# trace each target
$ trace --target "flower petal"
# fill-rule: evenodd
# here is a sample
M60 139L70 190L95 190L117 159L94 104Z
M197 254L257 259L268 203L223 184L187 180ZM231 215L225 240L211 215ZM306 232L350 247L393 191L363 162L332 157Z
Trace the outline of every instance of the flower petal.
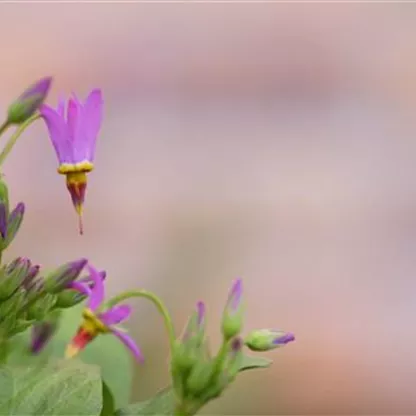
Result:
M91 291L92 292L89 298L88 307L89 308L94 311L99 307L102 302L104 298L104 286L102 276L94 267L88 265L88 269L90 273L91 280L93 281L94 285Z
M79 117L82 110L78 102L71 98L68 102L67 113L67 123L69 135L69 138L73 144L78 133L79 125ZM78 161L76 157L74 158ZM76 149L73 150L76 151Z
M84 106L82 118L83 140L85 140L85 144L87 152L86 157L88 160L93 161L95 152L96 141L102 122L102 112L103 104L102 93L100 89L94 89L89 95L86 100Z
M88 297L91 296L92 292L92 291L88 286L84 284L79 281L74 281L67 285L68 290L69 289L72 289L77 291L88 296Z
M49 133L49 135L60 163L73 163L72 150L71 143L69 142L68 131L65 121L58 113L57 111L46 105L42 105L40 108L40 112L47 126Z
M65 121L65 99L62 97L61 97L58 102L57 112L60 117Z
M99 315L100 320L107 326L115 325L125 320L130 316L131 312L131 307L128 305L120 305L114 307Z
M140 363L144 363L144 358L139 348L134 340L127 334L118 330L114 329L112 329L112 333L119 338L120 341L131 351L134 356Z

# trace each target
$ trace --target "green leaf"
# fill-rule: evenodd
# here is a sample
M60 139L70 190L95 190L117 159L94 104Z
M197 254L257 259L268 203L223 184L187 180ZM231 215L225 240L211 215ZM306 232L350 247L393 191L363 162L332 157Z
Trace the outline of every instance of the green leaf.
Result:
M102 387L99 368L95 366L86 365L76 360L54 361L43 367L4 366L0 368L0 415L57 415L86 415L90 416L99 415L102 407Z
M139 402L128 406L122 409L118 410L115 414L116 416L139 415L172 415L174 412L175 402L175 398L173 390L169 386L159 392L153 397L145 401Z
M103 404L100 416L110 416L114 415L115 409L114 397L113 396L110 390L105 382L103 380L102 385L102 390Z
M272 360L266 358L260 357L250 356L244 355L243 358L242 362L238 371L240 372L248 370L256 369L265 368L269 367L272 363Z
M167 387L148 400L136 403L119 410L114 414L117 416L124 416L133 415L137 416L146 415L171 415L174 413L175 403L175 397L173 389L171 387ZM240 372L253 369L262 368L268 368L273 361L265 358L249 356L244 355L240 367L238 371Z
M121 342L116 337L109 335L100 335L79 354L79 358L86 363L90 364L94 364L100 367L103 380L105 381L114 398L116 409L127 405L130 399L131 387L133 376L133 367L131 357ZM81 321L83 305L76 305L78 306L63 310L60 322L59 328L49 344L46 348L43 353L35 357L29 355L27 349L30 344L30 330L23 334L13 338L12 349L14 352L10 360L15 363L27 363L40 361L45 362L50 355L60 358L64 356L65 348L74 336Z

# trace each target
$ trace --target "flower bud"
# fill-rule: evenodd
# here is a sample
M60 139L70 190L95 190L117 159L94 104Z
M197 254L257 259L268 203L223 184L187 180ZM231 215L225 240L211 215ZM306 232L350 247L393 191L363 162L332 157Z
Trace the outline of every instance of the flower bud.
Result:
M46 292L56 294L67 288L70 283L77 279L80 274L87 263L87 259L80 259L80 260L69 262L61 266L56 270L48 275L45 279L45 288Z
M203 302L198 302L196 309L190 317L181 337L176 341L172 353L170 366L171 374L173 380L174 388L178 395L183 396L185 387L184 384L185 380L188 375L190 370L194 367L201 358L201 356L206 356L206 351L204 347L205 329L205 306Z
M205 304L201 301L196 304L196 309L189 319L187 324L184 330L181 338L183 343L185 343L191 340L195 341L195 342L200 344L204 337L205 333L205 329L206 319L205 320L206 311Z
M39 108L47 96L52 81L52 77L46 77L33 84L18 98L9 106L7 121L10 124L19 124L24 122L33 115Z
M0 202L0 241L2 242L6 239L7 233L7 218L8 214L7 212L6 205L2 202Z
M40 268L40 266L38 265L31 265L25 278L23 282L22 283L23 288L27 290L31 288L34 280L37 276L39 272Z
M284 346L284 345L295 340L294 334L278 330L266 329L262 329L253 331L247 336L245 340L245 344L250 350L255 351L267 351Z
M30 260L26 258L19 258L14 261L5 267L4 266L2 276L0 279L0 299L6 299L14 293L22 284L27 275L30 268L31 264Z
M229 293L228 299L223 313L222 322L222 333L225 340L229 340L237 335L241 332L243 324L243 314L242 295L243 291L242 286L242 280L238 278L234 283Z
M32 298L32 300L26 305L27 315L28 319L33 319L37 321L43 321L46 315L54 309L56 302L57 295L49 293L44 293L41 295L38 294L38 296L36 299Z
M87 297L86 295L75 290L69 289L61 291L57 296L57 299L55 304L55 308L60 308L64 309L72 307L80 303L86 299Z
M7 233L2 247L3 249L7 248L14 239L18 232L22 223L25 210L25 205L21 201L10 214L7 220Z
M60 312L56 311L55 313L49 315L48 319L43 322L36 323L32 328L32 337L31 341L30 350L32 354L39 354L47 345L58 328L58 324L60 316Z
M9 199L8 188L6 182L4 181L3 176L4 175L0 174L0 202L1 202L5 205L7 214L8 214L9 210Z

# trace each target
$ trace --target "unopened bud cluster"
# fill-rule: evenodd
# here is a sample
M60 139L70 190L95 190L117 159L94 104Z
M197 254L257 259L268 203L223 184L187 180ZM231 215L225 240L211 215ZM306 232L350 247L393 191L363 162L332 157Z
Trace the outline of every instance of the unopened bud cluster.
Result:
M33 264L31 260L25 257L19 257L9 262L4 262L0 267L0 322L1 348L6 348L7 341L15 335L22 332L31 327L33 336L31 348L34 353L40 352L54 333L57 326L62 309L74 306L85 299L85 295L71 289L71 283L77 280L88 260L82 259L66 263L50 273L43 273L38 264ZM9 213L9 195L7 187L3 179L0 179L0 252L3 258L5 249L10 245L17 235L24 216L24 204L20 203Z
M221 395L242 369L244 357L243 348L246 344L251 350L264 351L272 348L267 348L265 339L255 331L245 340L241 335L243 324L242 280L237 280L232 286L223 312L221 328L223 343L215 357L211 355L205 331L206 325L205 303L199 302L196 309L189 319L181 337L176 341L171 360L171 373L177 400L178 411L187 414L192 414L211 400ZM283 333L279 335L282 340L282 345L295 339L292 335L285 337Z

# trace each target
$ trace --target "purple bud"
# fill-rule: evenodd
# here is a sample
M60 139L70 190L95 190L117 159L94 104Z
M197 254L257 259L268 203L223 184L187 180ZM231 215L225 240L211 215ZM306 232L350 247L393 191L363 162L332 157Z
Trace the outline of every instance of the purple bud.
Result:
M3 240L6 238L7 232L7 209L5 204L1 202L0 203L0 234Z
M273 342L274 345L281 346L286 345L286 344L295 340L295 338L294 334L290 333L286 333L286 334L280 336L276 336Z
M231 289L229 295L226 308L227 307L228 308L230 313L235 313L238 309L240 305L242 297L243 289L242 285L242 281L241 279L237 279L233 284Z
M196 306L196 310L191 315L181 337L182 343L195 344L199 349L199 345L202 341L204 337L205 331L205 304L201 301L199 301Z
M40 268L40 266L38 265L31 265L29 269L27 274L22 284L23 286L26 290L30 288L32 284L33 279L38 275Z
M2 279L0 279L0 298L3 299L7 298L10 296L21 286L29 271L31 264L30 260L26 258L21 258L19 257L7 265L4 269L4 274Z
M52 80L52 77L45 77L32 85L27 89L9 106L8 113L8 123L13 124L19 124L24 122L36 112L45 99L49 91Z
M206 310L204 302L200 301L197 304L197 324L199 327L203 326L203 325L205 321L205 316Z
M243 323L243 309L242 300L243 288L241 279L237 279L233 284L228 296L222 319L222 331L224 339L228 340L234 337L240 333L242 329Z
M10 213L9 222L11 222L16 216L21 215L21 216L24 214L25 210L25 206L23 202L19 202L12 212Z
M3 247L3 249L7 248L14 239L18 232L22 223L25 210L25 205L20 201L14 209L10 214L7 220L7 233L5 241Z
M295 340L295 336L291 333L278 330L268 329L261 329L253 331L246 337L245 342L248 348L254 351L268 351L277 348L281 347Z
M39 95L46 96L50 88L52 80L52 77L45 77L33 84L25 91L23 93L19 98L19 99L24 100L32 97L35 95Z
M43 323L38 323L33 326L32 330L32 334L31 345L30 350L32 354L39 354L45 347L48 343L54 333L56 328L56 324L49 322L41 322Z
M66 263L50 274L49 274L45 280L45 290L49 293L58 293L67 288L70 284L72 282L76 280L86 265L88 260L84 258L82 259Z

